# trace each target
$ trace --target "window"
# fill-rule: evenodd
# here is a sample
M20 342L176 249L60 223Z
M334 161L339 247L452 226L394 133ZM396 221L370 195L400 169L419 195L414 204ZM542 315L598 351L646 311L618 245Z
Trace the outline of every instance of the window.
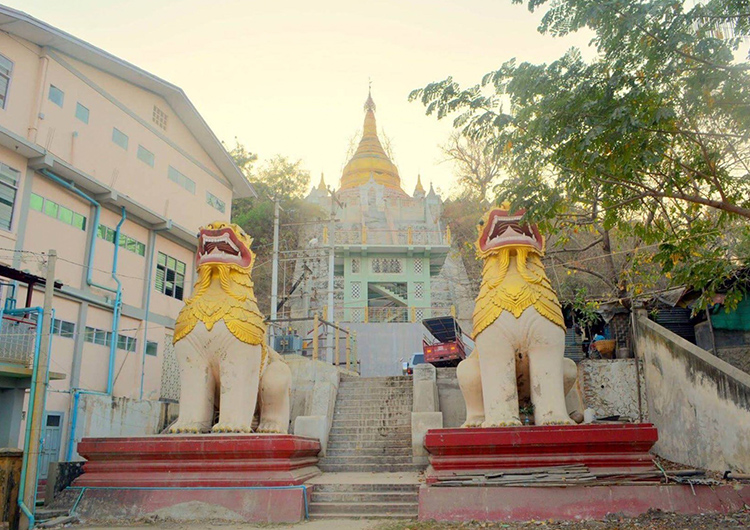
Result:
M372 273L402 273L402 261L397 258L376 258L372 260Z
M154 105L153 109L152 120L158 126L165 131L167 128L167 114L155 105Z
M112 141L119 146L126 150L128 149L128 136L116 128L113 128Z
M62 320L54 318L52 326L52 334L60 336L66 338L73 338L75 333L75 323Z
M145 256L145 244L121 232L120 235L119 246L125 249L141 256ZM97 235L99 238L114 244L115 236L115 230L100 223Z
M85 329L84 341L99 345L107 346L111 346L112 334L110 331L95 328L87 326Z
M358 258L352 258L351 263L351 272L356 274L360 272L360 259Z
M0 228L7 230L11 228L13 214L19 179L20 179L20 172L4 164L0 163Z
M414 273L418 275L424 274L423 273L423 260L420 258L416 258L414 261Z
M225 202L220 199L211 193L207 191L206 194L206 200L208 204L219 211L223 213L225 212Z
M138 159L139 159L147 164L152 167L154 167L155 158L153 153L147 149L140 145L138 146L137 155Z
M83 231L86 231L86 217L68 208L58 204L50 200L36 194L32 193L30 200L30 209L42 212L49 216L59 220Z
M75 115L78 119L86 124L90 123L89 122L89 109L81 104L80 102L77 102L76 110Z
M104 346L111 347L113 334L109 331L86 326L84 338L85 341L91 343ZM136 338L127 336L121 334L117 334L116 348L130 352L135 352L137 345Z
M416 299L422 299L424 295L424 282L415 282L414 287L414 295Z
M136 352L136 339L132 337L125 336L118 333L117 348L130 352Z
M172 181L178 184L195 195L195 188L196 190L195 182L170 165L168 171L168 178Z
M30 200L30 208L37 211L41 212L42 211L44 199L40 196L36 194L32 193Z
M60 107L63 107L64 97L64 92L58 88L53 85L50 85L48 96L49 100Z
M157 356L158 350L158 346L157 342L147 341L146 346L146 355Z
M0 54L0 108L5 109L13 65L11 61Z
M182 262L159 251L157 261L157 266L155 286L156 290L168 296L183 300L186 265Z

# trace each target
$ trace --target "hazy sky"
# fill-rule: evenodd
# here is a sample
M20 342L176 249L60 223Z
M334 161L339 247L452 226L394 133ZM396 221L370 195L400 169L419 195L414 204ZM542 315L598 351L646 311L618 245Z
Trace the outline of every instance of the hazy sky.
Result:
M183 88L218 137L231 145L235 136L263 159L278 153L302 160L316 184L322 171L328 183L338 183L350 139L361 127L369 77L377 110L378 125L390 138L405 190L411 194L419 171L426 187L430 181L447 193L452 187L451 165L443 162L437 145L444 143L451 129L450 121L425 116L423 105L406 101L410 91L451 75L461 83L472 84L510 58L535 62L556 60L571 45L586 47L589 38L579 35L564 39L541 36L536 30L540 16L508 0L401 0L367 1L143 0L4 0L7 4L74 35Z

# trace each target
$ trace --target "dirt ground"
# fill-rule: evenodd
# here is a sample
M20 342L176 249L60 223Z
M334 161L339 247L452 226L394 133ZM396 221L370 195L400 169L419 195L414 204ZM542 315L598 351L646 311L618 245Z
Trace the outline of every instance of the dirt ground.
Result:
M89 530L108 530L114 528L122 528L128 530L241 530L253 528L293 529L298 530L478 530L482 529L527 530L538 528L569 530L736 530L750 528L750 508L743 511L724 515L712 514L688 516L661 512L651 512L636 518L629 518L610 516L604 521L571 522L535 521L523 523L480 523L476 522L456 523L447 523L404 521L387 522L372 520L318 520L289 525L213 524L192 524L156 521L150 524L129 526L77 525L73 528Z

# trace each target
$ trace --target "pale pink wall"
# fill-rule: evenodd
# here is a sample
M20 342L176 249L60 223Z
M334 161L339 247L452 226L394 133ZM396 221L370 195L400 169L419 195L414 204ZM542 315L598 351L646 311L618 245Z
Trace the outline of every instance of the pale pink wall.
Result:
M12 38L4 33L0 33L0 52L14 63L5 110L0 110L0 126L7 128L26 139L33 105L37 95L36 91L40 48L35 45L16 37Z
M50 60L41 111L46 115L39 128L38 141L56 155L140 203L190 229L196 229L208 220L229 218L229 206L231 202L231 189L219 182L153 133L54 60ZM100 72L98 82L108 90L115 88L122 94L128 94L128 105L151 109L155 103L172 113L168 106L156 95ZM214 171L219 171L175 115L170 114L169 128L173 141ZM191 193L167 178L170 164L196 183L196 194ZM206 190L228 203L224 215L206 204ZM65 93L63 108L48 100L49 84L54 85ZM153 168L136 157L139 144L154 153L155 163ZM128 136L128 149L124 150L112 141L112 132L115 127ZM74 116L78 101L89 109L89 123L85 124ZM150 110L148 116L138 115L150 123ZM87 75L96 70L89 68Z
M58 259L56 270L56 278L66 284L80 289L83 270L85 264L86 232L48 216L42 212L31 210L28 213L26 232L24 242L24 249L39 252L46 252L50 249L57 249ZM33 179L32 192L49 199L87 217L87 224L93 221L90 216L88 203L63 190L43 177L37 176ZM36 275L41 272L32 270Z

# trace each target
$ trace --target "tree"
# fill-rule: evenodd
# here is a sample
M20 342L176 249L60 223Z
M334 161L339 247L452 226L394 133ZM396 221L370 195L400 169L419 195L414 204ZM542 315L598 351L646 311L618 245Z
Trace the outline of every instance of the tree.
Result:
M453 162L455 173L459 185L462 189L461 193L467 192L477 196L481 202L486 200L488 193L497 179L501 175L503 166L503 158L498 155L492 147L469 136L465 136L454 130L445 146L441 146L442 151L449 161Z
M750 256L738 254L738 247L720 245L721 237L739 219L750 220L750 169L748 162L750 131L750 64L734 60L743 39L750 33L750 12L746 1L710 0L691 7L673 0L528 0L528 9L547 8L539 29L543 34L564 35L587 26L593 33L597 57L587 62L576 48L550 64L519 63L512 59L483 77L481 84L463 89L451 77L412 92L410 99L419 99L438 119L457 112L454 123L464 134L486 144L505 159L511 177L497 186L498 197L528 210L530 219L541 221L556 232L593 227L607 245L611 229L630 239L629 264L655 261L674 282L703 288L703 304L734 270L750 263ZM620 296L629 299L638 295L636 285L628 284L609 259L607 275L616 280ZM736 302L742 294L736 290L727 300Z
M258 170L257 175L254 180L265 185L269 193L274 196L280 196L283 200L296 199L301 199L307 193L310 183L310 176L309 171L302 169L302 160L292 161L281 155L276 155L269 160Z
M246 148L238 143L230 153L237 164L249 178L259 197L236 199L232 206L232 221L240 226L254 239L252 248L256 255L256 261L253 273L255 292L261 310L266 314L270 314L270 296L271 290L274 208L274 199L278 198L282 207L280 233L280 250L291 250L299 248L299 223L324 218L324 214L315 206L305 202L303 198L308 189L310 179L309 172L303 169L301 161L293 162L281 155L277 155L265 163L255 173L251 172L253 162L258 158ZM287 276L285 285L281 277L279 288L280 294L287 293L294 279Z
M235 137L235 146L227 152L232 158L237 166L248 180L251 180L253 165L257 160L258 158L257 154L251 152L244 146L240 143L237 137ZM223 144L226 150L226 144Z

